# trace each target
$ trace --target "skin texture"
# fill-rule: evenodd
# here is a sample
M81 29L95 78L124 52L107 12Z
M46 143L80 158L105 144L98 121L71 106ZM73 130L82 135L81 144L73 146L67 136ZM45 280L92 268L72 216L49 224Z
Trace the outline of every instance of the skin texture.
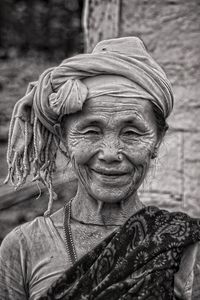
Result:
M73 218L88 224L95 224L108 226L113 225L120 225L135 212L143 206L138 197L137 192L138 188L143 182L149 167L153 152L159 147L160 142L157 137L157 129L154 115L150 101L139 99L117 98L106 95L91 99L85 103L81 112L67 117L64 123L64 127L63 138L72 163L79 180L77 194L73 200L72 205L72 214Z

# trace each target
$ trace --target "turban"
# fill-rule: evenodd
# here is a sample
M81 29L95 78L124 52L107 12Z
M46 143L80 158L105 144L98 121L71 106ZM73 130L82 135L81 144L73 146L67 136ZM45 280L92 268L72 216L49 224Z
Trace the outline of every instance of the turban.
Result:
M165 118L167 118L171 111L173 106L173 97L170 83L161 67L155 61L146 50L142 41L136 37L121 38L106 40L97 44L92 53L88 54L81 54L65 60L59 66L47 70L42 74L37 82L31 84L26 95L21 102L18 102L15 109L16 115L23 117L23 108L27 105L32 106L41 123L53 134L57 135L61 120L64 115L74 113L81 110L84 103L87 99L101 95L107 94L120 97L134 97L149 100L159 108ZM94 80L89 80L94 76Z

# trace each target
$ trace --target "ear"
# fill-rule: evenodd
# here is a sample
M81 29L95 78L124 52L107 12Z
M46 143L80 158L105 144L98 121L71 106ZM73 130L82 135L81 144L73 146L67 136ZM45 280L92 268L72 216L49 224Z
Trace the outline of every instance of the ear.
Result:
M164 136L160 137L159 137L157 142L155 146L155 150L158 151L163 140L163 138Z
M154 148L154 152L153 150L151 158L154 159L158 156L158 151L163 140L163 138L165 134L164 134L160 137L159 137Z

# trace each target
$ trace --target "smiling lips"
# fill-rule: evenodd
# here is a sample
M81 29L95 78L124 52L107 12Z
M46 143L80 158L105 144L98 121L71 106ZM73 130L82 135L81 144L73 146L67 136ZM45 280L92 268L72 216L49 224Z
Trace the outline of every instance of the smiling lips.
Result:
M130 170L129 172L120 170L112 169L113 170L94 168L96 169L91 168L92 177L94 181L94 182L98 182L98 184L105 186L103 187L120 188L125 185L130 181Z
M116 177L121 176L128 175L129 172L126 172L117 170L113 170L99 169L93 169L91 168L92 171L98 174L110 177Z

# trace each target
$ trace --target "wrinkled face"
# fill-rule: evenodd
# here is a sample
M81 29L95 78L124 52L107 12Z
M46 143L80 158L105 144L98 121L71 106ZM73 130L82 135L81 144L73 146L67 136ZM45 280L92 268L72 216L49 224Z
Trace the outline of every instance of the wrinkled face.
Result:
M154 115L150 101L137 99L117 98L106 95L88 100L84 105L82 111L73 115L68 116L65 122L65 132L64 134L69 154L79 181L79 188L84 188L89 195L98 200L112 203L124 200L134 194L143 181L147 172L150 162L151 156L157 143L157 129Z

